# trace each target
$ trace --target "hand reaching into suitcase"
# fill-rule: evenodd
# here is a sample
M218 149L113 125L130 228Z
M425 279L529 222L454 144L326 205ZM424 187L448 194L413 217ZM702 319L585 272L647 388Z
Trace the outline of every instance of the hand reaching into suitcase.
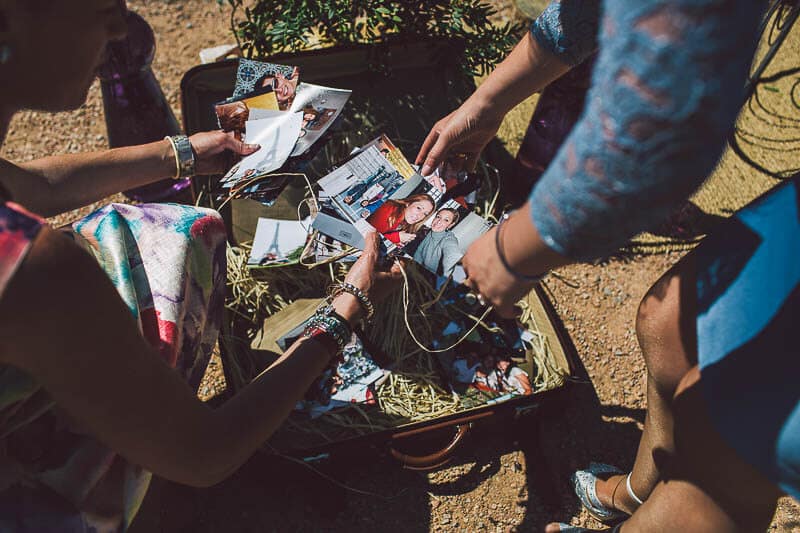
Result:
M363 253L350 270L345 279L345 283L360 289L373 304L380 302L392 291L399 287L403 276L399 265L396 261L388 271L377 270L379 236L377 232L371 232L365 236L365 247ZM363 316L366 311L356 296L348 292L342 292L333 300L332 304L335 310L352 325L358 322Z

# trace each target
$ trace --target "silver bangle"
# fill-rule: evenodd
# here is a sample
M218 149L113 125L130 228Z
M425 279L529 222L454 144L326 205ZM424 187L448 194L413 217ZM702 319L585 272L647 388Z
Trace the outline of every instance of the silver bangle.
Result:
M342 282L336 284L331 287L330 300L343 293L348 293L356 297L360 304L366 312L365 320L369 322L374 314L374 306L373 304L361 289L347 282Z
M194 151L189 138L185 135L176 135L174 136L166 136L165 139L169 141L173 149L176 165L176 173L173 179L180 179L194 176L196 172L196 163Z

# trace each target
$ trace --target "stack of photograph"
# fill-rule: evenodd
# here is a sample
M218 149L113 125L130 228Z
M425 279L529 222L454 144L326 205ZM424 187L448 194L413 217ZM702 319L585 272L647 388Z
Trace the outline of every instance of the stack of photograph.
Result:
M547 341L549 321L535 295L519 320L504 319L482 306L462 283L466 276L460 262L468 247L494 224L478 212L480 177L449 162L424 178L386 135L381 135L353 152L319 181L315 197L318 209L310 219L299 221L260 220L248 264L272 267L258 271L276 280L302 276L303 267L311 274L320 264L330 264L334 270L356 258L368 231L382 235L381 255L387 265L399 258L405 261L407 299L399 294L382 305L372 323L366 324L353 337L342 362L325 371L298 404L288 423L273 438L272 445L284 450L297 441L320 444L449 417L473 416L501 404L511 405L564 384L564 356ZM323 298L298 299L268 318L253 348L281 353L299 333Z

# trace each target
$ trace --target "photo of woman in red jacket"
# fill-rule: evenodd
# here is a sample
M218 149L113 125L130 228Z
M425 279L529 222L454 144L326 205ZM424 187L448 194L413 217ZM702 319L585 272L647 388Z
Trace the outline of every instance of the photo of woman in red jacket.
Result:
M417 232L427 218L433 211L435 207L434 200L427 194L422 193L409 196L403 199L393 200L388 200L366 219L379 233L398 246L402 246L414 239Z

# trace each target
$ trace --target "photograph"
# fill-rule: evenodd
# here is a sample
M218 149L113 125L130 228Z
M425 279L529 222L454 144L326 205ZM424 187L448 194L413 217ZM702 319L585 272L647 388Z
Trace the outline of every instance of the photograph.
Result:
M240 59L237 71L236 83L233 98L239 99L244 95L267 87L273 91L280 110L287 110L291 108L297 91L300 73L298 67L261 62L247 59Z
M283 265L299 262L308 237L308 231L310 224L310 220L300 221L259 218L250 255L246 265L251 267Z
M249 199L260 203L268 207L273 205L290 181L290 176L276 176L262 175L257 178L244 178L238 182L236 186L231 188L227 194L221 196L223 199L229 197L237 199ZM257 173L254 169L253 174Z
M318 231L313 231L303 251L301 258L301 263L306 264L321 263L323 262L334 261L346 263L354 262L361 254L361 250L354 250L351 246L322 233Z
M308 414L311 418L315 418L335 408L349 406L353 404L375 404L375 388L387 378L390 372L380 368L366 350L357 335L353 334L351 340L344 348L341 360L336 366L325 370L307 391L303 399L296 404L295 409Z
M450 277L460 282L466 277L459 263L470 244L491 227L491 223L474 213L467 197L473 194L479 183L466 172L454 172L453 167L443 166L426 179L420 176L385 135L381 135L353 155L344 163L319 181L322 191L320 195L325 201L327 206L314 222L315 229L353 246L359 247L367 231L376 230L383 236L384 250L388 254L412 259L436 276ZM351 238L350 226L344 221L348 221L362 234L357 238Z
M366 218L366 222L396 246L401 247L415 240L426 220L435 208L435 203L432 197L425 192L417 192L402 198L395 198L391 197L382 202L380 206Z
M258 144L262 147L257 151L245 157L226 174L220 182L221 188L232 188L242 180L263 176L282 167L291 154L301 128L302 117L300 113L289 113L281 113L275 118L256 120L250 120L246 122L246 142L253 144Z
M240 98L230 98L222 102L215 104L215 111L220 128L226 131L234 131L237 139L242 140L246 137L246 121L251 120L266 119L279 116L280 112L275 94L272 89L267 88L245 95Z
M305 83L300 83L297 88L296 96L290 110L294 112L302 113L302 118L301 132L298 140L291 155L296 156L304 154L315 142L321 138L336 121L351 95L351 91Z
M517 396L533 394L529 374L518 366L512 357L505 354L501 355L487 354L482 357L480 364L475 371L475 376L472 385L479 390L495 392L502 394L509 394Z
M388 198L404 198L421 186L427 189L431 187L406 163L399 168L392 163L397 160L394 146L378 143L371 143L365 147L319 181L322 191L320 196L329 198L345 219L354 222L372 215Z

